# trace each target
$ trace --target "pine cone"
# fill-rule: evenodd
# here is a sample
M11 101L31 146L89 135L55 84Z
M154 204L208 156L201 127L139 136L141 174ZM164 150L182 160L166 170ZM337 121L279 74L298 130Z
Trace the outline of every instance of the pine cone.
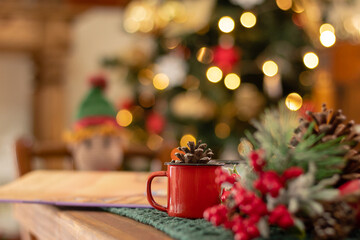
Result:
M178 147L178 150L182 151L183 153L178 152L174 155L180 159L178 160L172 160L172 162L187 163L203 163L205 164L209 162L213 156L214 155L211 149L210 148L206 149L207 148L207 144L202 142L200 139L196 145L192 140L187 143L188 147Z
M338 110L333 113L332 110L328 110L325 103L324 105L323 103L321 112L316 112L316 113L308 111L306 115L310 115L311 121L300 119L300 123L299 127L295 129L295 133L290 143L292 146L296 146L301 140L304 135L307 131L309 127L311 122L314 121L315 125L313 130L313 134L318 135L325 134L320 141L322 142L326 142L343 136L342 142L347 151L344 155L344 159L346 162L342 175L342 182L346 181L360 177L360 154L356 148L356 147L360 141L360 135L356 131L354 127L355 123L353 120L346 122L346 116L342 112L342 110Z
M323 205L324 209L324 213L320 216L314 219L313 218L314 234L314 239L321 240L335 240L345 239L355 226L356 222L355 217L355 212L346 202L342 201L335 201L337 202L327 203Z

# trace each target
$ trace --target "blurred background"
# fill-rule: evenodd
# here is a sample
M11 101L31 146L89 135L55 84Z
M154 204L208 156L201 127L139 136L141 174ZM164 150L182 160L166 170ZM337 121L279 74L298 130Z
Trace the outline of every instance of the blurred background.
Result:
M216 157L231 160L239 158L238 147L244 130L251 128L249 121L258 116L266 107L277 104L283 98L287 107L294 111L318 110L323 102L331 108L341 108L350 119L360 122L360 113L358 106L360 99L360 0L347 1L315 0L182 0L147 0L141 1L119 0L0 0L0 185L16 178L14 145L15 139L26 135L43 142L62 141L64 131L71 128L80 102L89 89L88 77L101 72L108 80L106 95L116 107L118 124L124 128L128 143L143 146L152 151L158 151L166 144L170 146L182 145L189 140L202 139L217 153ZM17 226L11 217L9 205L0 205L0 238L16 239L18 235ZM129 164L128 170L144 170L141 164Z

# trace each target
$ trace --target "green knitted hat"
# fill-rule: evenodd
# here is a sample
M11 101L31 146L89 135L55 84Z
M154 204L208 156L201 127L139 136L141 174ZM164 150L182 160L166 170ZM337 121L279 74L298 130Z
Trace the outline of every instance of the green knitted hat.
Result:
M90 84L91 82L92 87L90 91L83 101L81 102L80 107L77 113L76 119L75 128L79 128L96 125L105 124L109 123L117 125L116 122L116 111L113 105L105 98L103 94L103 90L106 86L106 79L102 76L95 76L90 79Z

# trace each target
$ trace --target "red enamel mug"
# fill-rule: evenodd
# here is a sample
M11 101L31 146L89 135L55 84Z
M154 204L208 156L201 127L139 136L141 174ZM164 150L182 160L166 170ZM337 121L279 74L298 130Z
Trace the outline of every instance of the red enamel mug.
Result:
M215 182L216 174L216 169L221 168L222 164L195 164L173 163L167 163L167 171L160 171L152 173L147 180L147 198L151 206L161 211L167 212L169 216L187 218L202 218L204 210L210 207L220 203L220 185ZM156 177L168 177L168 192L167 207L161 205L155 202L151 192L151 186L152 180Z

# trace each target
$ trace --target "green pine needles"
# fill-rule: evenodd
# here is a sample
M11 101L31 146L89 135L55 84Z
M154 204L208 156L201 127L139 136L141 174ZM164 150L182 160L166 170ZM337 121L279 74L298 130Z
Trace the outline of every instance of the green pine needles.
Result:
M267 162L266 168L280 173L292 166L298 166L307 171L311 162L313 162L317 168L316 175L317 180L326 178L340 172L344 164L343 155L345 150L341 143L342 137L326 142L321 142L322 135L317 136L313 134L314 123L311 123L308 129L297 146L291 146L290 142L295 130L298 125L298 114L288 110L282 101L277 108L269 109L260 117L260 121L253 121L252 123L257 130L252 136L248 131L246 136L256 149L260 148L265 150Z

